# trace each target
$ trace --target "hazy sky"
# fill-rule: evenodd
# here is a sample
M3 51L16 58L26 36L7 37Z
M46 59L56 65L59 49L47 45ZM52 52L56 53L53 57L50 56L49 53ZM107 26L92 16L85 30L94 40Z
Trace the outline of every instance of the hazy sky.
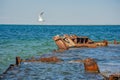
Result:
M0 0L0 24L42 24L40 23L38 21L38 16L40 13L40 12L44 11L44 16L45 21L43 24L55 24L59 25L59 24L63 25L67 24L78 25L88 25L93 24L91 25L102 24L100 25L107 24L119 24L120 26L120 0Z

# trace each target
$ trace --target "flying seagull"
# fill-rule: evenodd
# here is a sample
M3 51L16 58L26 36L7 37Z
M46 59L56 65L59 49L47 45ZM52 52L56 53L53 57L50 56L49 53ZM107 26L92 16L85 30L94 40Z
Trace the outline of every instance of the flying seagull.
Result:
M44 20L42 16L44 13L45 12L41 12L38 19L39 22L44 22Z

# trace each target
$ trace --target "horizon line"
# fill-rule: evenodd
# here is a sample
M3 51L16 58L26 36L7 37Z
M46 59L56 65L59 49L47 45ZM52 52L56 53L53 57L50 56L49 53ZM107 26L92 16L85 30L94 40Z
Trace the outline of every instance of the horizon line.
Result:
M100 26L105 25L109 25L107 26L112 25L120 25L120 24L0 24L1 25L44 25L42 26L49 25L67 25L65 26L70 25L82 26L86 25L84 26L96 26L99 25L97 26L102 25Z

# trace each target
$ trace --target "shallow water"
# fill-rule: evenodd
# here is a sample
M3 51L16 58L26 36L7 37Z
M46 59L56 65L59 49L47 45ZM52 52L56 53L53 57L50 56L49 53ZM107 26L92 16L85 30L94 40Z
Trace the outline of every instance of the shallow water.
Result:
M99 74L90 73L86 73L84 70L84 66L83 63L70 62L73 60L82 60L90 57L95 59L97 62L101 73L107 76L114 73L120 73L120 45L109 45L108 47L90 48L84 48L78 49L80 48L74 48L64 52L60 53L54 53L44 54L41 56L36 56L36 58L42 57L46 57L57 56L60 60L61 58L62 62L55 63L51 63L33 62L23 62L19 67L15 67L14 69L7 72L7 74L3 75L3 80L4 78L10 80L14 79L16 80L20 79L25 80L23 79L38 80L103 80L103 76Z
M37 25L0 25L0 73L4 72L10 64L16 63L15 62L15 57L18 56L22 57L23 59L32 57L33 56L39 56L47 53L52 52L53 49L57 49L57 48L53 40L52 41L52 37L58 34L62 35L63 34L75 34L81 36L87 36L96 41L104 40L105 39L111 41L112 41L115 39L119 41L120 41L120 26L71 26L73 25L67 26L52 26L46 25L41 26ZM107 66L106 62L109 62L109 58L108 60L107 57L109 55L111 55L110 59L113 59L110 61L117 63L120 61L118 60L114 60L114 58L118 59L120 56L119 54L116 54L111 53L113 51L117 52L119 53L119 49L112 49L111 47L107 50L109 53L107 54L103 54L106 52L103 47L102 51L98 51L94 49L85 49L85 50L89 50L85 53L84 52L86 51L79 49L81 50L77 52L77 50L74 52L79 53L81 53L82 56L87 57L97 57L95 58L102 63L99 64L102 64L103 61L105 66L106 64ZM92 52L96 52L94 56L90 54L94 53ZM104 59L105 60L100 59L101 55ZM114 46L117 47L119 48L119 46ZM99 49L101 49L100 47Z

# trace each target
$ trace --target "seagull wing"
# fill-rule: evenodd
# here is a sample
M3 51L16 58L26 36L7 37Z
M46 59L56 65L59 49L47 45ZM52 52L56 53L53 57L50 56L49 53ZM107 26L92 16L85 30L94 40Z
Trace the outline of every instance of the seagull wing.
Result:
M43 15L44 13L45 12L41 12L40 15Z

